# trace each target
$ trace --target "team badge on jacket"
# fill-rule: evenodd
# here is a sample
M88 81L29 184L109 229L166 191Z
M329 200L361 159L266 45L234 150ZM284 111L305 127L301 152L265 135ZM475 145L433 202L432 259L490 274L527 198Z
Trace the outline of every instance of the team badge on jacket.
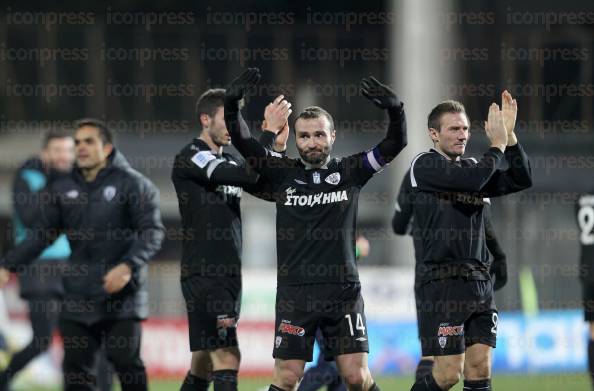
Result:
M115 197L116 193L116 188L113 186L108 186L103 189L103 195L106 201L110 201Z

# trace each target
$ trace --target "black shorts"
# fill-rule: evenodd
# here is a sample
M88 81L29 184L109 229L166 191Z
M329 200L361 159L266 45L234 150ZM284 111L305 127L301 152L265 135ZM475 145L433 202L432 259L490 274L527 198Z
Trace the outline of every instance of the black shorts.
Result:
M322 332L324 339L324 356L326 360L333 360L337 355L365 352L369 352L369 347L363 299L361 295L361 287L359 283L349 283L345 284L311 284L292 286L282 286L277 288L276 303L275 343L272 357L286 360L293 359L312 361L315 336L318 329Z
M241 277L207 277L192 275L181 281L182 292L185 300L188 317L190 349L192 352L202 350L209 350L227 347L233 347L238 345L236 328L240 313L241 291Z
M582 292L584 304L584 317L585 321L590 322L594 322L594 284L590 283L582 283Z
M465 352L467 346L479 343L494 347L496 346L498 315L494 300L492 280L470 280L463 278L452 278L448 279L436 280L423 284L419 289L419 297L417 310L421 344L423 356L439 356L461 354Z

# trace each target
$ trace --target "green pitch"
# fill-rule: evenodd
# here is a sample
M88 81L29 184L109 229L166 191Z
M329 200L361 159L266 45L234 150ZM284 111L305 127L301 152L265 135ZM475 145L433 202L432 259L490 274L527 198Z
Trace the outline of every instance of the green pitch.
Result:
M560 390L571 391L592 391L588 377L584 374L578 373L576 374L542 375L499 375L494 378L493 383L493 389L503 391L556 391ZM408 391L412 385L412 377L382 377L377 379L378 384L383 391ZM269 383L269 379L240 379L239 391L254 391L267 390ZM149 390L151 391L175 391L179 390L181 379L178 381L152 381ZM460 383L451 390L457 391L462 391L462 384ZM42 389L37 391L58 391L56 390ZM115 389L119 391L119 386Z
M585 374L560 374L558 375L548 375L544 376L528 375L523 376L519 375L499 375L494 377L493 384L493 390L510 391L556 391L560 390L573 391L591 391L590 382ZM382 391L408 391L412 385L412 377L384 377L376 379ZM264 388L266 390L269 384L268 379L240 379L239 391L258 391ZM153 382L150 387L150 391L175 391L179 390L180 382ZM462 391L462 384L460 383L451 390Z

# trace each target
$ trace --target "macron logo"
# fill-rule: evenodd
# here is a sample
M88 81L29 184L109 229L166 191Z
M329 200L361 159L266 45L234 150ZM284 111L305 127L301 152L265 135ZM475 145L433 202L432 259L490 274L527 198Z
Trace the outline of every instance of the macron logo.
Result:
M290 195L289 191L287 191L287 199L284 205L287 206L307 206L312 207L318 205L322 205L344 201L348 200L347 191L345 190L326 193L321 192L313 195Z

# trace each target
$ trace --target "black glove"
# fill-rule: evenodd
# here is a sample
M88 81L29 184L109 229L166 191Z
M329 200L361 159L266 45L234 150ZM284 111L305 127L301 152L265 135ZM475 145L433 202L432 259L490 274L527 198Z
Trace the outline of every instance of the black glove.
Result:
M363 78L361 82L361 93L370 100L377 106L382 109L387 109L399 107L402 104L396 94L387 86L381 83L371 75L369 78Z
M506 285L507 281L507 265L506 258L504 257L502 258L498 258L494 259L492 263L490 268L490 272L491 276L494 281L494 290L497 291L501 289Z
M232 101L239 101L244 97L247 90L257 84L260 78L260 72L258 68L248 68L237 77L228 84L225 89L226 98Z

